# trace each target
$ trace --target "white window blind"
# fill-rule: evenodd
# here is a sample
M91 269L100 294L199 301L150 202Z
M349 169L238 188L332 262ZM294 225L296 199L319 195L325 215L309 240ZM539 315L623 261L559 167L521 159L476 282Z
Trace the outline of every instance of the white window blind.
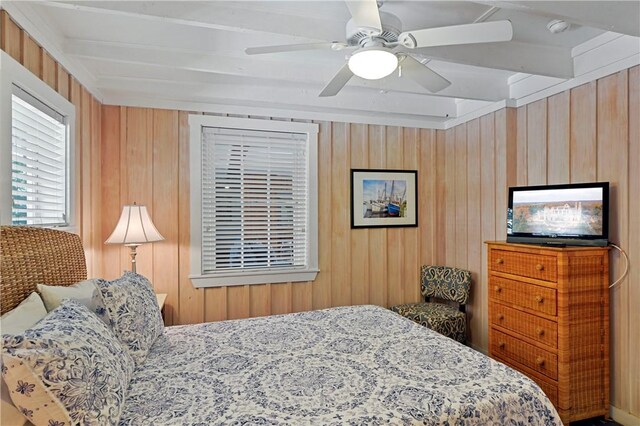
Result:
M202 127L202 273L227 272L237 270L269 270L307 268L308 152L307 134L271 131Z
M13 93L11 98L12 114L12 225L30 225L63 226L68 225L67 204L67 127L65 123L65 117L14 85Z

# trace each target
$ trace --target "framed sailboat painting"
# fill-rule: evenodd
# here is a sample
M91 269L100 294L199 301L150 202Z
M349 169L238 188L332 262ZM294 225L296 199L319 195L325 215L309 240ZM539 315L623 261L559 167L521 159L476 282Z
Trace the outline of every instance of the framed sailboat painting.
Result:
M418 223L417 171L412 170L351 169L351 228L394 227L416 227Z

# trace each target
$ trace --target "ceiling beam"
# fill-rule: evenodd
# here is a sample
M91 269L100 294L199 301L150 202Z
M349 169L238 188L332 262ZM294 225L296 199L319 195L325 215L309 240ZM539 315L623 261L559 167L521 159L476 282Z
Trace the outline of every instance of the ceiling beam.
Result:
M106 91L119 91L140 93L150 97L159 97L182 101L222 103L253 105L284 105L304 109L308 107L330 110L335 108L354 112L359 111L366 113L384 114L392 111L397 114L404 115L445 118L458 114L455 99L435 98L427 96L391 93L381 94L347 86L337 96L330 98L319 98L316 92L308 89L278 85L265 85L258 81L256 84L202 83L197 82L129 77L104 77L98 79L100 88Z
M240 33L267 34L278 34L306 40L323 41L343 41L345 37L345 28L346 20L336 19L330 20L313 17L288 16L281 13L274 13L230 6L228 2L215 2L215 8L208 2L203 2L199 5L195 2L187 6L180 2L139 2L117 1L113 2L96 1L88 2L84 1L64 2L51 1L37 4L44 6L102 14L125 16L164 23L168 23Z
M145 65L168 68L174 75L182 71L195 71L200 72L189 76L199 81L208 82L225 75L255 79L273 79L286 83L312 84L323 87L341 65L342 59L339 54L335 63L310 63L303 61L290 61L276 60L272 57L259 58L216 55L172 50L160 50L146 46L79 40L68 40L65 49L66 53L85 60L95 60L102 61L98 70L105 74L107 69L116 74L122 64ZM508 97L507 75L471 68L467 69L433 61L428 65L454 83L448 88L436 94L431 94L410 80L391 76L382 80L373 81L360 79L352 79L348 86L395 92L486 101L498 101ZM107 68L109 62L116 65Z
M512 41L510 42L436 47L417 49L415 50L427 57L457 63L489 68L568 79L573 77L573 60L571 54L571 49L552 46L545 46L520 42Z
M506 2L502 1L475 1L478 3L547 17L551 19L563 19L579 25L591 27L633 36L640 36L640 2L636 1L523 1Z

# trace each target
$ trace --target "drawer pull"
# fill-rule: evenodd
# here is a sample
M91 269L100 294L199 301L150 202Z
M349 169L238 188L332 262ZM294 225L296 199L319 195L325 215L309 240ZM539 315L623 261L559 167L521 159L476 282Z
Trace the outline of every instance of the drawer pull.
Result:
M536 266L536 270L541 271L545 270L544 269L544 265L542 264L537 264Z
M502 341L498 343L498 347L501 349L504 349L505 347L505 342L502 342Z
M499 257L496 261L496 265L497 264L499 265L504 264L504 259L500 258Z
M541 367L544 366L545 362L545 359L542 357L537 357L535 361L537 366Z
M545 334L545 330L544 329L539 327L539 328L536 329L536 332L538 336L543 336Z
M504 315L502 314L498 314L497 318L498 318L499 321L502 321L504 319Z
M536 302L540 304L543 303L544 299L541 295L536 295L534 299L535 301Z
M496 285L494 288L494 289L496 293L500 293L502 290L502 288L501 287Z

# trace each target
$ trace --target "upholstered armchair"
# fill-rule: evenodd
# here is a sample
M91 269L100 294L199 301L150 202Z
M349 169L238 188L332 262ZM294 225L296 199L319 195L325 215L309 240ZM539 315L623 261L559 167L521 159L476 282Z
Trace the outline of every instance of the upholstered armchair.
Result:
M421 270L421 292L425 299L425 303L417 303L392 306L391 310L428 328L462 343L466 343L466 316L465 305L468 301L471 283L471 273L465 270L443 266L425 266Z

